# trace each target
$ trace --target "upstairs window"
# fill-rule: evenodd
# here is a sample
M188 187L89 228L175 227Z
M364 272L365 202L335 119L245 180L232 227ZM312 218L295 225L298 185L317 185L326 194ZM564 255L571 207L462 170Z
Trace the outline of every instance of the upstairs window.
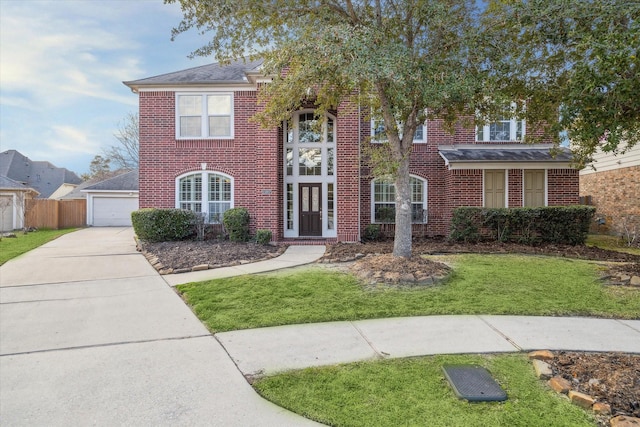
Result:
M176 105L176 138L212 138L216 139L229 138L233 138L233 98L232 94L226 93L217 93L213 94L178 94Z
M395 223L395 213L396 209L395 198L395 185L389 178L380 178L372 181L372 215L373 223ZM410 181L411 191L412 213L412 223L427 223L427 182L420 178L412 176Z
M525 134L525 120L518 120L514 118L503 117L495 122L476 127L476 141L488 142L493 141L498 141L502 142L507 141L521 141Z
M371 142L376 143L382 143L387 141L387 137L384 122L382 119L371 119ZM422 143L426 142L426 126L423 124L417 126L414 136L413 143ZM402 128L400 128L399 136L402 138Z

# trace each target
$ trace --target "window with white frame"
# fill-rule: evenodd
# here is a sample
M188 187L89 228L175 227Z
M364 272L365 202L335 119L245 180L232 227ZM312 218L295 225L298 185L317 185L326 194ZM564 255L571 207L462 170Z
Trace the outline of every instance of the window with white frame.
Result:
M210 94L178 94L176 104L176 138L233 138L233 96L229 93L212 93Z
M392 180L388 178L379 178L372 181L372 198L372 223L395 223L395 213L396 209L395 198L395 186ZM427 223L427 181L413 175L410 180L412 211L412 223Z
M376 143L382 143L388 140L386 133L385 125L383 120L375 118L371 120L371 142ZM413 142L416 143L422 143L426 142L426 126L423 124L419 124L416 128L414 135ZM399 128L399 135L402 139L402 128Z
M205 213L205 222L217 224L222 222L222 217L225 211L233 207L233 182L232 178L224 174L208 172L207 171L193 173L179 178L177 184L177 208L189 210L199 213Z
M476 127L476 141L521 141L525 134L525 124L524 120L518 120L514 118L508 119L510 118L503 117L496 121L495 122Z

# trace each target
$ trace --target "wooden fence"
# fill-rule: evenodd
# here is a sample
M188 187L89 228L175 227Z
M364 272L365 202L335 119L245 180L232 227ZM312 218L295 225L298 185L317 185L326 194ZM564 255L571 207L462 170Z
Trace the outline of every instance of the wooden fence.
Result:
M76 227L82 227L86 226L86 199L70 200L33 199L26 201L25 227L58 229Z

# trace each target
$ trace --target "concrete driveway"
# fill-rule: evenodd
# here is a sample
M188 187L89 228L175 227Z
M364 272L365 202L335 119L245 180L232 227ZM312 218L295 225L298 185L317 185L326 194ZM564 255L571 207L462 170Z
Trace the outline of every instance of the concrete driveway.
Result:
M0 422L3 426L20 425L203 425L230 426L293 426L314 424L260 398L247 383L223 348L167 284L135 249L132 228L88 228L63 236L0 267Z

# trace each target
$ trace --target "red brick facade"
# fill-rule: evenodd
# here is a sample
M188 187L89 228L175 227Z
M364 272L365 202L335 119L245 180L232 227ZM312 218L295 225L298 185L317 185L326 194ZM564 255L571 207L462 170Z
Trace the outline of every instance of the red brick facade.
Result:
M233 206L248 208L251 218L251 230L267 229L272 231L274 240L283 241L285 228L284 139L282 129L263 129L256 123L249 120L259 109L256 90L235 90L233 96L234 114L233 119L234 139L176 139L176 89L167 91L145 90L139 92L140 134L140 207L176 208L176 180L182 175L203 170L222 173L233 178ZM474 130L458 126L453 134L445 132L440 121L427 122L425 143L415 143L411 160L411 174L427 181L427 224L414 224L415 235L435 236L447 234L452 210L460 206L483 206L483 167L458 169L447 167L437 148L443 145L476 144ZM358 109L345 103L335 112L336 122L335 164L336 220L335 236L325 240L358 241L365 227L371 223L371 171L362 153L370 135L370 125L361 117ZM571 169L555 169L546 167L547 205L578 204L578 171ZM523 205L523 169L533 169L532 165L523 164L521 168L513 165L504 168L508 177L508 206L515 207Z

